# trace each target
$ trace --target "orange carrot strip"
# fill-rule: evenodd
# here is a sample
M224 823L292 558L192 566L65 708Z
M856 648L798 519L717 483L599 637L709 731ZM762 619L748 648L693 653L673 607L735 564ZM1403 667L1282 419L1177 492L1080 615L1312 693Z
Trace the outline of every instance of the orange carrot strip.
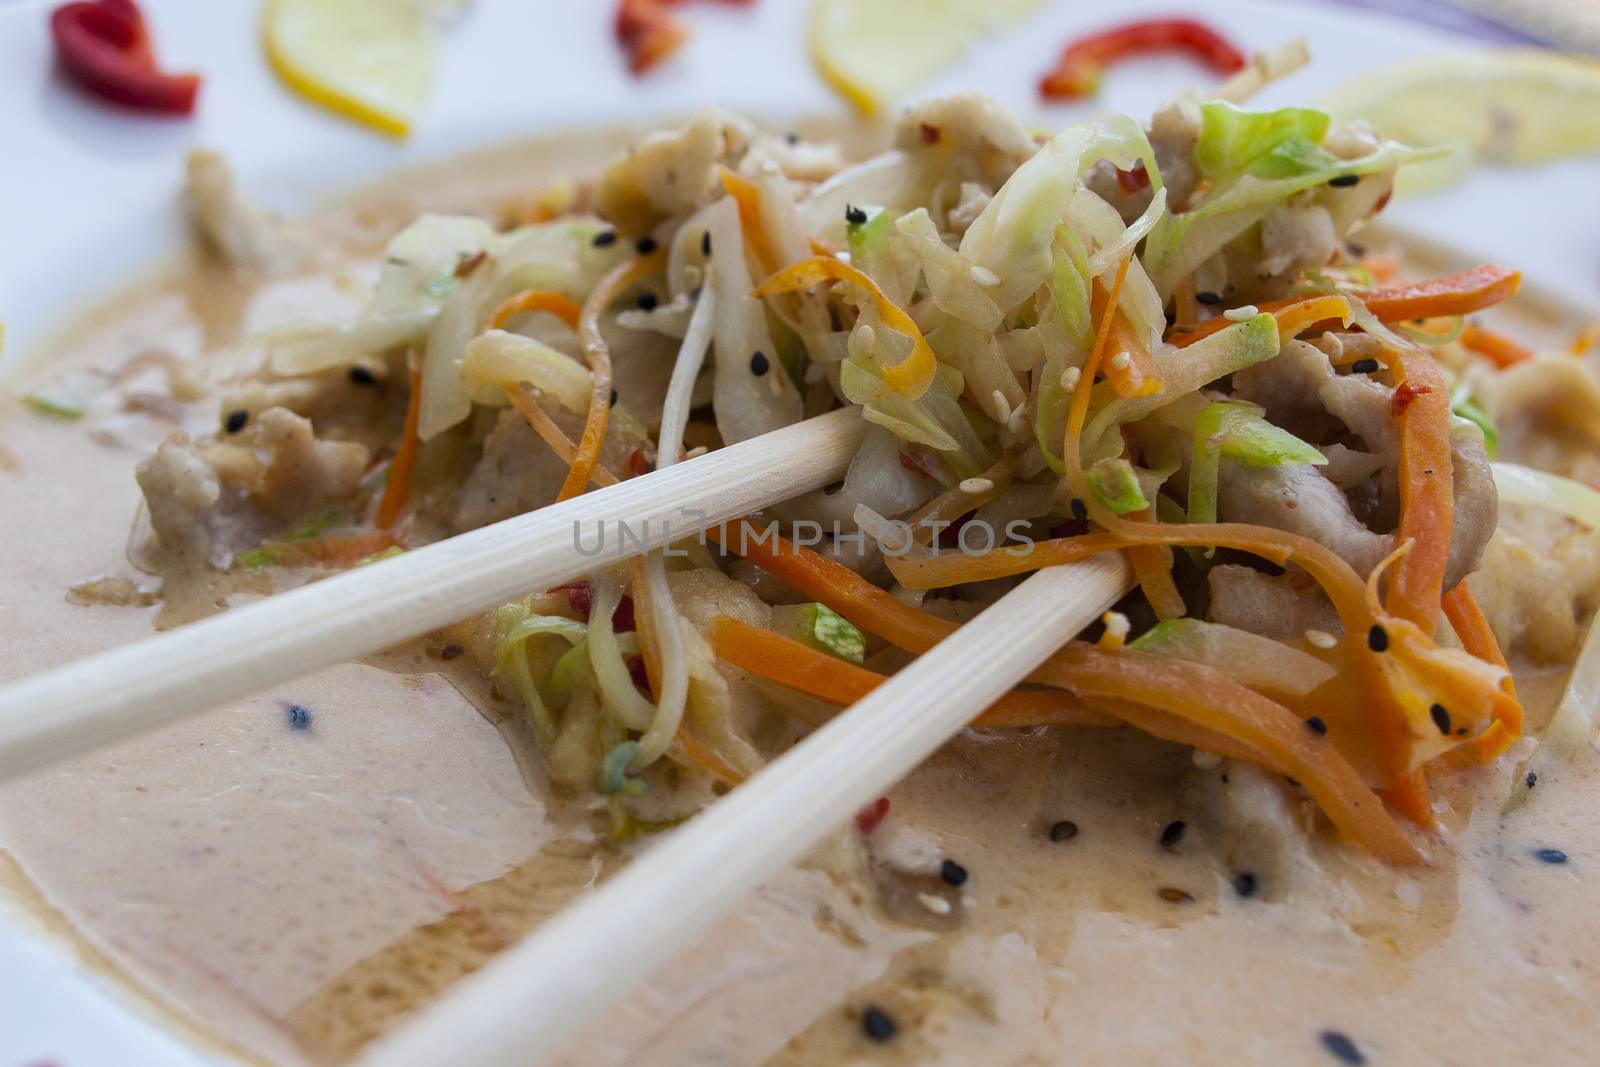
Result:
M1432 634L1437 621L1450 543L1453 515L1453 464L1449 438L1450 404L1448 386L1434 358L1414 345L1394 352L1395 366L1404 378L1396 392L1396 405L1403 394L1411 396L1400 413L1399 512L1397 543L1411 542L1411 549L1395 563L1385 606L1389 613L1411 620L1427 634Z
M1504 335L1469 322L1463 329L1459 339L1463 346L1503 368L1525 361L1534 355L1533 351Z
M1280 342L1286 341L1318 323L1339 320L1349 324L1349 303L1343 297L1326 295L1307 298L1290 298L1257 304L1258 311L1272 313L1278 325ZM1166 339L1177 347L1185 347L1235 324L1232 320L1220 315L1203 322L1177 325L1168 330Z
M599 317L621 292L653 268L650 257L636 257L620 263L604 276L585 301L578 325L579 342L591 372L591 398L582 436L575 450L571 467L556 498L558 502L578 495L584 491L597 464L606 433L611 403L612 379L609 347L600 330Z
M1464 581L1443 596L1442 605L1446 617L1466 650L1473 655L1504 668L1509 668L1494 632ZM1496 720L1478 737L1447 754L1452 764L1489 762L1501 755L1521 736L1523 727L1523 707L1518 699L1501 706L1506 713ZM1505 682L1505 690L1515 699L1515 683L1508 673Z
M553 421L534 397L519 384L503 386L505 395L534 431L551 449L560 460L572 466L576 447ZM589 482L602 487L616 484L620 480L609 469L597 462L590 474Z
M844 705L853 704L888 680L887 676L847 662L779 634L724 616L715 618L706 634L713 651L724 661L760 677L825 700ZM1061 690L1011 692L1000 698L971 723L975 726L1014 727L1045 725L1115 725L1115 719L1086 709Z
M1132 397L1153 395L1162 391L1163 385L1159 372L1147 347L1138 336L1125 312L1119 307L1111 322L1111 335L1108 341L1105 373L1118 397Z
M777 269L781 262L767 237L762 218L760 190L755 184L723 166L719 171L719 178L724 189L736 202L744 238L754 253L762 270L769 274Z
M1352 291L1351 296L1362 301L1381 320L1387 322L1469 314L1499 303L1515 294L1520 287L1521 273L1493 264L1485 264L1460 273L1419 282L1377 289Z
M910 315L888 298L873 280L862 271L835 258L824 256L815 256L789 266L765 280L751 294L758 298L797 290L826 281L843 281L851 283L867 293L885 326L910 338L914 344L911 353L898 364L883 367L881 373L886 386L892 391L912 399L920 398L932 383L937 367L937 358Z
M746 776L727 760L714 748L701 739L685 724L679 727L675 739L690 762L710 775L732 785L742 784Z
M498 305L490 317L488 324L489 328L500 329L515 314L532 311L547 312L559 318L570 328L577 330L582 311L580 306L562 294L551 290L528 289L508 297Z
M410 373L410 392L403 426L401 443L391 466L387 482L376 513L376 526L386 530L393 526L409 497L417 457L420 447L418 428L421 404L421 367L413 367Z

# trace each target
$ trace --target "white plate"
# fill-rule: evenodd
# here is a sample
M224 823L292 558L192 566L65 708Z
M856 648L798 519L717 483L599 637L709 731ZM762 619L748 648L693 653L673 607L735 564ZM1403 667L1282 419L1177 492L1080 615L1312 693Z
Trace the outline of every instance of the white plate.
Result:
M198 114L190 120L147 119L106 108L65 85L52 69L44 1L14 0L0 7L0 151L0 318L8 333L3 365L48 355L47 336L70 314L175 246L183 238L175 198L186 146L217 146L233 160L250 191L278 209L296 211L320 196L404 166L515 135L684 114L708 102L779 120L841 107L810 66L804 42L806 4L798 0L762 0L752 9L690 4L682 12L696 32L691 44L662 70L641 81L628 78L610 36L610 0L478 0L446 35L436 93L412 140L401 145L305 104L281 89L259 53L256 0L144 0L164 66L205 73ZM1532 171L1482 172L1446 194L1391 205L1388 220L1520 268L1546 288L1593 305L1600 257L1594 188L1600 187L1600 160L1590 158ZM215 1062L149 1027L105 982L83 971L63 952L16 927L0 926L0 1066L53 1062L68 1067L134 1067ZM1116 68L1100 101L1079 107L1041 106L1032 86L1066 40L1109 19L1086 4L1049 4L1026 23L980 44L966 62L925 86L924 95L977 88L1048 126L1113 106L1139 115L1206 75L1180 59L1151 58ZM1250 48L1266 48L1298 35L1312 40L1318 57L1314 67L1262 95L1265 105L1311 101L1348 76L1465 43L1407 23L1333 8L1231 0L1204 4L1205 17ZM1118 4L1114 20L1172 11L1171 1Z

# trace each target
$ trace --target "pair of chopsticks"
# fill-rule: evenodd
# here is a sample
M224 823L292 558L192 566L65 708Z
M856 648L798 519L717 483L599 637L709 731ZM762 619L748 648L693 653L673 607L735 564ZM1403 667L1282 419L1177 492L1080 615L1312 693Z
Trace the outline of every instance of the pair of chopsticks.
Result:
M370 1067L429 1067L446 1062L523 1067L547 1061L580 1029L714 923L777 868L800 857L865 803L880 795L1124 594L1132 580L1119 554L1037 573L937 646L614 877L370 1048L359 1062ZM0 781L203 711L271 685L412 638L532 590L541 590L842 478L865 430L859 411L849 407L606 488L425 547L14 683L0 690ZM635 537L618 536L623 522Z

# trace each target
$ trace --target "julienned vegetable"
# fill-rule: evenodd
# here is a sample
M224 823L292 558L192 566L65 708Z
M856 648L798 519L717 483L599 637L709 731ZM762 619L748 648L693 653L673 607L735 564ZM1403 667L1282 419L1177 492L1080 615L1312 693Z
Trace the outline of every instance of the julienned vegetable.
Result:
M866 648L865 638L861 631L826 605L814 602L809 604L780 606L773 609L773 625L776 630L807 645L858 665L863 662Z
M182 115L192 113L201 81L197 73L172 74L162 71L157 64L150 35L142 13L134 0L80 0L58 6L50 15L51 32L61 69L75 82L96 95L137 110Z
M1248 63L1245 55L1217 31L1197 20L1180 18L1137 20L1080 38L1066 47L1054 69L1045 75L1040 82L1040 91L1046 98L1068 98L1092 95L1098 90L1102 73L1106 66L1124 58L1155 52L1177 51L1193 57L1217 73L1228 74L1241 70Z

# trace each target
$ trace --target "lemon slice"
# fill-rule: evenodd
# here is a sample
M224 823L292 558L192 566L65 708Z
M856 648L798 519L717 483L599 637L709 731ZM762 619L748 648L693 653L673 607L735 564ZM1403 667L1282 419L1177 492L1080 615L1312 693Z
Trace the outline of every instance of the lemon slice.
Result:
M1458 151L1453 158L1402 168L1398 185L1403 192L1442 187L1462 176L1475 161L1525 165L1600 150L1600 64L1543 51L1513 49L1476 51L1412 63L1349 81L1325 99L1324 106L1337 117L1368 119L1381 135L1417 145L1450 145Z
M1018 20L1039 6L1036 0L815 0L810 27L810 51L820 75L864 114L874 114L918 84L962 57L976 37Z
M397 137L405 137L427 100L434 75L434 30L419 5L399 0L268 0L263 25L264 46L271 65L290 87L318 104Z

